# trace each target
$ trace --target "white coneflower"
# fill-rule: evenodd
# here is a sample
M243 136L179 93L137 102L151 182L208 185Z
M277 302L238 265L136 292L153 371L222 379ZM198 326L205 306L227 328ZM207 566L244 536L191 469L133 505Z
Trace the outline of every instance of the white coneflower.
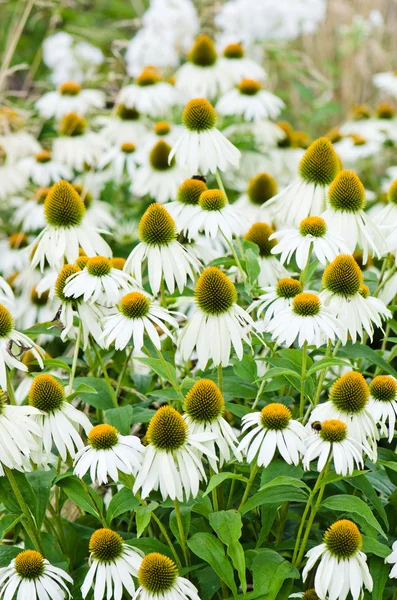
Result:
M275 285L280 278L287 277L289 274L286 269L272 252L278 241L274 237L274 231L271 226L266 223L258 222L253 224L244 236L244 239L253 243L259 247L259 254L258 259L260 267L260 271L258 277L258 285L263 288Z
M216 437L204 444L210 448L212 454L216 454L215 450L217 449L219 454L219 467L221 468L224 462L229 462L233 455L238 461L242 461L242 455L237 449L238 441L232 428L228 423L223 416L225 408L222 393L214 382L206 379L202 379L194 384L186 395L184 404L185 418L189 428L192 433L213 433ZM209 456L208 461L214 471L218 471L217 461Z
M96 229L86 224L84 218L86 210L83 201L72 185L62 180L52 187L47 196L44 203L44 212L47 225L32 244L33 253L31 260L32 267L39 265L42 271L46 260L53 269L60 269L65 259L72 264L79 256L79 247L81 247L88 256L102 255L111 257L111 250L109 246L102 238Z
M128 108L122 104L118 104L115 114L110 116L109 115L97 117L96 122L102 126L100 133L108 141L115 144L122 144L123 142L131 140L134 145L147 135L147 127L143 122L139 113L134 107Z
M37 464L45 464L51 452L54 443L63 461L66 461L68 453L72 459L76 456L76 452L85 447L78 430L79 426L83 428L86 434L93 428L86 415L72 406L67 400L63 386L51 374L39 374L34 379L28 394L29 404L41 412L34 417L42 432L41 436L42 448L37 454L36 460Z
M383 319L391 318L390 312L381 300L368 296L369 292L368 287L362 284L362 273L353 256L346 254L341 254L325 269L322 281L325 289L320 293L320 298L324 305L333 309L339 321L345 326L354 344L358 337L363 338L364 330L372 340L374 330L374 326L381 327Z
M114 178L118 182L122 181L124 177L131 179L134 177L137 166L137 161L136 148L135 144L129 141L124 141L118 145L115 145L105 152L98 163L98 169L106 169L106 173L110 179Z
M376 223L385 238L386 247L388 252L392 253L396 257L395 261L397 265L397 236L395 232L395 224L397 216L397 179L391 185L388 191L388 203L384 209L376 216Z
M178 104L178 99L175 88L172 85L161 80L159 71L154 67L146 67L136 79L134 83L126 86L121 89L117 98L117 103L122 105L129 109L135 109L140 113L147 115L153 118L159 117L167 113L174 105Z
M73 584L73 580L64 570L54 566L38 552L34 550L26 550L19 553L11 562L8 566L0 568L0 598L3 600L10 600L15 597L21 600L62 600L72 597L66 583Z
M28 157L24 159L19 163L21 167L34 184L43 187L47 187L61 179L70 180L72 177L72 170L66 165L53 160L51 152L46 150L42 150L33 157Z
M229 74L231 78L232 84L237 85L243 78L253 79L261 81L265 80L267 77L266 73L262 66L253 60L245 56L244 49L241 43L230 43L224 48L222 58L219 59L222 66Z
M182 168L186 167L191 173L201 172L204 176L210 171L214 173L218 169L224 171L231 165L237 169L241 155L239 150L216 128L217 114L212 105L204 98L197 98L188 102L182 114L182 120L185 130L176 142L171 151L169 157L170 162L174 156L178 165Z
M81 449L76 455L74 461L74 474L82 479L89 470L91 481L99 485L107 484L109 475L114 482L119 482L119 472L126 474L135 476L141 467L142 459L142 455L144 448L137 436L129 435L125 436L121 435L116 428L108 424L100 424L91 429L87 437L88 445Z
M321 423L317 422L311 425L313 433L306 438L305 443L306 448L303 460L303 465L306 470L310 470L310 463L318 458L317 469L320 473L330 458L332 458L334 466L335 472L344 476L352 475L355 468L362 469L364 465L362 454L364 449L362 445L349 435L348 426L343 422L336 419L329 419Z
M85 303L81 297L77 299L65 296L64 291L66 285L66 281L73 275L79 272L80 268L75 264L67 264L62 267L57 276L53 287L50 293L50 297L55 297L61 304L58 310L56 317L60 322L62 326L61 339L76 339L76 329L74 326L74 317L77 315L81 324L82 330L83 349L87 348L90 334L98 344L101 345L100 339L102 334L101 322L103 315L94 304Z
M216 267L208 267L203 271L198 280L195 290L196 311L182 331L179 340L179 347L183 360L188 360L196 349L199 369L204 369L211 358L215 366L221 365L225 367L229 364L231 349L233 347L239 359L243 357L243 341L250 345L249 333L253 325L251 317L237 303L237 291L230 279Z
M0 270L4 277L8 278L15 273L23 270L27 265L29 261L29 256L26 250L29 243L27 235L22 232L18 232L12 234L7 238L0 241L1 265Z
M197 588L187 579L180 576L176 565L170 558L159 553L154 552L146 555L141 562L138 572L138 582L139 586L133 598L133 600L168 600L200 600Z
M90 567L81 587L81 594L85 599L93 586L95 600L101 600L106 596L107 600L121 600L125 591L132 598L135 592L135 585L133 577L137 577L139 567L142 561L143 553L139 549L131 547L124 542L120 535L108 528L104 528L95 531L90 538L89 546L90 556L89 561Z
M380 427L382 434L388 437L389 444L394 438L397 409L397 382L395 378L389 375L381 375L374 378L369 385L370 397L368 409L376 422Z
M15 300L14 293L11 287L8 283L4 278L0 276L0 304L4 305L8 309L15 307Z
M73 186L76 191L80 195L86 209L85 218L86 223L90 226L98 229L107 228L113 228L117 222L111 213L111 203L99 200L100 189L95 190L96 187L91 179L86 183L91 183L95 192L91 193L88 187L83 183L74 182ZM101 189L101 184L98 185Z
M139 489L143 498L147 497L152 490L159 490L164 500L169 497L173 500L183 501L184 495L187 501L190 497L195 498L198 494L200 481L207 481L201 455L208 456L216 460L216 455L204 444L216 437L213 433L192 433L183 417L174 409L169 406L160 407L150 421L147 432L148 444L145 448L142 467L137 475L133 490L135 494Z
M0 304L0 387L6 391L8 386L7 379L7 368L27 371L28 367L19 360L19 355L29 349L37 360L41 368L43 368L43 361L44 351L37 345L26 335L17 331L14 327L14 320L11 314L7 308Z
M54 117L60 119L67 114L73 112L83 116L90 110L103 108L105 104L105 93L99 90L83 89L79 83L73 81L69 81L64 83L55 91L45 93L36 103L36 107L40 115L47 119Z
M107 349L114 341L116 350L123 350L131 340L135 350L141 350L144 344L144 334L146 333L155 347L160 351L161 345L158 329L173 340L174 338L167 325L177 329L179 324L173 316L165 309L153 303L147 295L142 292L136 291L130 292L122 297L118 306L111 315L104 318L103 325L103 332L101 337Z
M258 296L251 305L248 310L249 313L256 311L257 317L260 322L263 329L265 329L272 318L276 318L280 312L291 306L292 301L295 296L303 292L302 284L297 280L287 277L278 280L275 286L264 287L264 293Z
M229 71L225 69L222 63L218 58L216 50L212 39L207 34L201 34L196 39L188 55L188 61L179 68L175 74L175 83L176 89L188 99L198 97L202 97L211 99L216 97L219 93L223 93L233 86L233 79Z
M316 592L314 588L310 588L303 592L294 593L289 595L289 598L299 598L303 600L320 600L320 599Z
M120 298L122 293L126 291L136 284L133 278L123 271L114 267L109 259L103 256L96 256L86 260L84 268L71 275L68 279L63 291L64 295L76 299L82 297L84 302L96 303L107 306L114 306Z
M35 193L34 196L20 204L15 210L12 219L15 224L16 225L21 227L22 231L29 232L36 232L44 228L46 225L44 210L44 201L50 189L46 187L44 188L38 188Z
M30 293L23 293L18 299L17 308L15 314L16 321L19 327L24 330L28 329L38 323L45 323L52 321L55 311L54 303L49 300L49 292L38 293L36 285L30 291Z
M283 101L277 96L269 92L262 89L260 82L252 79L243 79L235 89L224 94L218 101L216 105L216 109L219 114L223 116L235 116L247 121L260 121L270 119L276 119L285 105Z
M291 301L291 305L274 315L267 325L266 330L272 333L272 339L276 341L280 345L285 344L288 348L296 341L301 348L305 343L319 347L329 341L335 343L336 340L341 339L343 343L346 343L347 334L346 329L338 320L335 316L335 311L323 305L318 295L314 293L303 292L295 296Z
M160 289L161 280L163 277L170 294L175 291L175 283L181 294L185 286L188 276L193 282L195 274L199 269L199 262L176 240L177 232L174 221L164 206L154 203L149 206L140 221L138 231L140 242L132 251L127 259L124 270L134 276L140 286L142 285L142 273L145 263L147 263L149 283L152 293L156 296Z
M245 434L238 447L246 456L249 463L255 461L258 466L267 467L273 459L277 450L282 458L289 464L298 464L305 451L304 440L306 436L305 428L297 421L292 419L291 411L285 405L278 403L273 403L266 406L259 412L245 415L242 420L242 433L254 425L253 430Z
M171 148L167 142L163 140L159 140L152 148L148 155L137 170L133 179L131 188L132 192L138 196L144 196L147 194L160 203L164 203L168 200L174 200L179 186L183 181L188 173L177 165L175 160L168 161L171 152Z
M277 184L275 179L268 172L261 172L251 178L247 188L246 193L239 197L233 206L241 212L250 220L251 224L259 221L272 222L272 211L267 206L267 202L277 194Z
M369 404L370 392L367 384L363 376L357 372L351 371L343 375L335 381L331 388L328 401L315 407L312 412L310 418L310 424L316 421L322 422L331 419L336 419L345 423L351 436L364 447L365 451L371 459L376 459L377 451L376 442L379 438L375 420L369 409Z
M177 125L168 121L158 121L153 124L152 129L144 135L143 143L140 148L139 156L143 155L151 150L156 143L161 140L165 141L171 148L183 129L183 125Z
M206 237L215 238L223 236L229 240L234 236L240 236L250 223L243 213L235 209L234 206L230 205L226 196L220 189L209 189L202 192L196 207L184 229L188 238L196 239L199 233L204 233Z
M4 201L12 195L22 191L26 186L28 182L28 176L20 165L10 161L4 149L0 144L0 200Z
M359 529L352 521L345 519L336 522L328 528L323 537L323 543L310 549L306 555L308 559L302 574L304 581L319 559L321 559L314 580L315 591L321 599L330 598L334 600L345 600L350 590L353 600L358 600L363 597L363 590L364 586L371 594L373 587L373 581L366 562L366 555L360 550L362 546L362 539Z
M334 231L330 232L326 221L323 217L311 216L302 220L298 229L282 229L273 234L270 239L277 237L278 243L272 249L272 254L280 254L279 259L282 264L286 263L289 264L294 254L297 266L302 270L306 267L312 251L323 266L335 259L341 253L351 253L347 243Z
M384 254L386 250L382 234L370 217L363 210L365 203L365 190L360 180L354 171L341 170L331 185L328 192L328 200L329 206L322 216L325 220L331 233L341 238L348 249L347 253L352 254L358 245L363 249L363 265L367 262L369 250L379 258Z
M392 71L390 72L384 72L378 73L373 76L373 82L376 87L382 90L395 97L397 97L397 71Z
M54 139L52 153L54 160L66 165L70 168L82 172L87 166L91 167L96 166L107 146L103 137L98 133L88 130L86 120L75 113L69 113L62 118L59 128L59 137Z
M191 221L192 217L196 214L199 201L201 194L207 190L207 186L203 178L198 177L196 178L191 178L186 180L178 187L175 201L167 203L166 208L175 221L177 227L180 232L185 233Z
M321 214L325 209L328 189L340 170L340 161L330 141L323 137L314 141L308 148L300 161L298 178L267 202L269 208L273 208L276 221L283 227L287 224L298 226L301 221L308 216Z
M393 565L391 570L389 574L389 578L397 578L397 541L393 543L392 547L392 551L385 559L385 563Z

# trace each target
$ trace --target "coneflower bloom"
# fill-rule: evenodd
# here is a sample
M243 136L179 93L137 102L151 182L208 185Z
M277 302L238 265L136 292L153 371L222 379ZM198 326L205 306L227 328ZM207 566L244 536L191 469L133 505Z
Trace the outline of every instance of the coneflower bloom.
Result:
M140 221L138 232L140 242L132 251L127 259L124 270L134 276L139 285L142 286L142 274L143 266L147 263L149 283L152 292L155 296L159 292L162 278L171 294L175 289L175 283L181 294L188 278L194 281L194 275L199 269L199 263L177 240L177 230L174 221L164 206L154 203L149 206Z
M397 541L393 543L392 547L392 551L385 559L385 563L393 565L391 570L389 574L389 578L397 578Z
M381 433L387 437L390 444L394 438L397 409L397 382L395 378L389 375L375 376L369 385L370 397L368 408L376 423L380 425Z
M106 142L100 134L87 129L87 123L84 118L75 113L69 113L62 118L59 127L59 136L54 139L52 154L55 161L66 165L70 168L82 173L86 167L96 165L102 156L106 148Z
M117 145L113 145L110 149L106 151L98 163L98 169L106 169L105 173L109 179L114 179L120 183L125 177L131 180L134 176L137 168L137 157L135 144L129 141L124 141Z
M16 164L10 160L3 146L0 145L0 200L4 201L12 195L22 191L26 186L28 182L28 176L24 171L20 165Z
M138 291L128 293L122 297L117 307L112 310L113 314L104 318L103 323L103 331L101 338L107 349L114 341L116 350L123 350L131 340L135 350L141 350L144 343L144 334L146 333L155 347L159 350L161 349L161 342L159 334L159 330L174 341L174 337L168 326L178 329L178 321L165 309L155 304L145 293Z
M319 430L312 428L312 434L306 438L305 443L306 448L303 460L303 465L306 470L310 470L310 463L318 458L317 469L320 473L328 461L331 457L334 465L335 472L344 476L351 475L355 469L362 469L364 465L362 453L365 449L359 442L349 435L348 427L345 422L335 419L329 419L318 424Z
M13 222L18 226L20 226L21 230L27 232L36 232L42 230L46 225L44 210L44 202L48 193L51 188L46 187L42 188L38 188L33 196L22 203L15 209L13 216Z
M74 474L82 479L89 470L91 481L99 485L107 484L109 475L114 482L119 482L119 472L126 474L135 476L141 467L142 459L142 455L144 448L137 436L129 435L125 436L121 435L116 428L108 424L101 424L92 428L89 432L87 438L88 445L79 450L74 459Z
M170 84L161 80L159 71L154 67L146 67L133 83L122 88L117 98L117 103L124 106L127 109L135 109L140 113L155 118L166 114L174 105L178 103L178 99L174 87Z
M103 138L114 144L120 144L129 141L136 145L147 133L147 127L144 123L138 111L134 107L129 108L123 104L117 104L115 115L98 116L96 122L102 126L100 133Z
M78 430L80 425L84 430L86 434L93 428L86 415L72 406L67 400L64 388L55 377L49 374L39 374L34 379L28 394L29 405L41 412L34 416L42 431L41 439L42 448L37 454L35 461L39 464L45 464L51 452L54 443L63 461L66 461L68 453L72 459L78 450L84 449L84 445Z
M65 259L71 264L79 257L79 247L81 247L88 256L102 255L111 257L111 251L109 246L101 237L96 229L86 224L84 218L86 210L82 199L72 185L62 180L53 186L47 195L44 204L44 212L47 225L31 245L33 252L31 260L32 267L39 265L42 272L46 260L53 269L60 269Z
M273 176L266 172L261 172L251 178L249 181L246 193L239 197L233 206L246 216L250 220L251 224L262 221L272 223L272 210L267 207L267 202L277 194L277 183Z
M397 74L394 70L389 72L384 72L376 73L373 77L373 82L376 87L397 98Z
M230 43L224 48L222 58L219 59L223 67L230 75L233 84L236 85L244 78L253 79L261 81L265 80L267 77L266 73L262 66L253 60L245 56L244 48L241 43Z
M0 252L2 257L1 264L1 272L4 277L8 278L14 274L14 273L22 271L27 265L29 261L29 257L26 249L29 244L28 236L22 232L13 233L7 238L0 240Z
M139 586L132 600L157 600L160 598L163 600L200 600L196 587L187 579L180 576L176 565L170 558L159 553L155 552L146 555L141 562L138 572L138 582Z
M70 180L73 176L72 171L68 166L59 162L53 160L51 152L47 150L42 150L34 156L25 158L21 160L20 165L33 183L41 187L47 187L61 179Z
M89 546L90 555L89 560L90 567L81 587L81 592L83 599L87 596L92 587L94 588L94 596L95 600L101 600L106 596L107 600L121 600L125 592L132 598L135 593L135 585L133 577L137 577L143 555L142 551L125 543L119 534L107 528L95 530L90 539Z
M322 422L331 419L336 419L345 423L351 436L364 447L365 451L371 459L376 459L377 451L376 443L379 438L375 419L369 409L369 404L370 392L367 384L363 376L358 372L351 371L343 375L335 381L331 388L328 401L315 407L311 414L309 428L313 422L318 421Z
M66 598L72 598L70 591L68 590L67 583L73 584L73 580L64 570L54 566L38 552L34 550L26 550L20 552L11 562L7 567L0 568L0 598L4 600L10 600L17 597L21 600L63 600Z
M368 296L369 290L362 282L362 273L353 256L341 254L324 270L323 281L324 289L320 294L320 298L323 304L331 308L355 343L358 335L361 339L365 331L372 340L374 325L381 328L382 320L391 318L391 314L381 300Z
M289 595L289 598L299 598L303 600L320 600L320 599L316 592L314 588L310 588L305 591L306 592L302 592L294 593Z
M212 454L216 454L215 449L219 454L219 467L221 468L224 462L229 462L233 455L238 461L242 461L242 454L237 449L238 441L232 428L225 419L223 415L225 409L223 396L218 387L212 380L202 379L195 383L186 395L184 404L185 418L191 433L211 433L216 436L214 439L203 443L210 448ZM208 460L214 471L218 471L217 461L208 456Z
M315 574L314 583L315 589L320 599L331 598L335 600L345 600L350 591L353 600L359 600L363 595L364 586L371 594L373 587L373 581L366 562L367 556L361 551L362 543L362 537L358 528L352 521L346 519L335 522L324 534L323 543L310 549L306 555L308 559L303 572L303 582L307 579L308 574L320 559L320 563Z
M303 270L308 263L312 250L320 263L324 266L336 258L336 256L342 253L349 253L349 249L347 243L334 231L330 232L326 221L323 217L311 216L302 220L297 229L282 229L271 235L271 239L276 236L278 241L272 250L272 254L277 254L281 263L289 263L294 254L298 268Z
M71 81L60 84L58 90L45 93L36 103L36 107L40 115L47 119L54 117L59 120L66 114L73 112L83 116L91 109L100 109L104 107L105 101L105 93L99 90L83 89L79 83Z
M176 196L176 200L171 202L167 203L166 208L175 221L177 227L180 232L185 233L191 221L191 218L196 214L201 194L208 189L204 179L205 178L190 178L181 183L177 190Z
M234 285L227 276L216 267L208 267L202 272L195 289L195 295L196 311L182 331L179 340L179 346L183 360L188 360L196 348L199 369L204 369L211 358L215 366L228 366L232 346L241 361L243 353L243 341L250 345L249 333L253 325L251 317L237 303L237 292Z
M225 116L236 116L246 121L253 121L255 122L270 119L276 119L285 105L283 101L277 96L270 92L263 89L259 81L252 79L242 79L235 89L227 92L219 99L216 105L216 109L219 114Z
M378 258L384 254L386 249L381 232L363 209L366 203L364 186L354 171L341 170L331 185L328 192L328 208L322 215L331 233L341 238L347 248L347 253L352 254L358 245L363 251L363 265L367 262L369 251Z
M274 238L274 231L271 226L263 222L255 222L244 236L244 239L257 245L259 249L259 255L258 259L260 267L260 271L258 277L258 285L263 288L275 285L279 279L288 276L288 272L278 259L272 252L277 244L277 239Z
M216 128L217 114L212 105L204 98L195 98L187 103L182 115L182 121L185 129L174 145L169 155L169 162L175 157L178 167L185 168L192 173L200 173L205 175L210 171L215 173L217 169L224 171L231 165L237 168L240 160L240 151Z
M395 261L397 265L397 236L395 233L394 223L396 222L397 214L397 179L391 185L388 191L387 197L388 199L388 203L384 209L376 216L375 221L385 238L386 247L388 252L392 253L395 257Z
M292 418L291 411L284 405L280 403L273 403L264 407L262 411L244 415L242 420L244 436L237 449L245 454L249 463L254 461L259 466L267 467L273 459L277 451L288 464L298 464L304 454L305 449L304 440L306 436L305 428L297 421ZM251 426L255 426L249 433L245 433Z
M151 419L147 432L148 444L145 448L142 467L137 475L133 490L134 494L140 490L143 498L147 497L152 490L159 490L164 500L169 497L183 501L183 496L187 499L196 497L199 491L199 485L202 480L206 481L206 476L202 460L202 455L211 457L216 461L216 455L205 445L209 441L215 439L216 435L208 432L192 433L185 420L176 410L169 406L162 406Z
M321 214L325 209L328 189L340 170L340 161L330 141L324 137L316 140L309 146L302 158L299 167L299 177L269 201L267 206L273 208L275 221L282 226L286 224L297 226L305 217Z
M252 303L248 309L249 313L256 311L258 321L261 325L262 329L266 328L272 318L276 318L280 312L291 306L293 298L303 291L302 285L298 280L286 277L278 280L275 286L264 287L264 294L259 295L257 299Z

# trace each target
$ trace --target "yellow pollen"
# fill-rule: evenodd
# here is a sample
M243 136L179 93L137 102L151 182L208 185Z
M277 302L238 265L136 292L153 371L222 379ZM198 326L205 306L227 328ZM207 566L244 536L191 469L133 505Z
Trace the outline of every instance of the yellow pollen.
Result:
M290 410L284 405L280 403L273 403L264 407L261 412L261 417L262 425L266 428L272 430L281 430L287 427L292 416Z

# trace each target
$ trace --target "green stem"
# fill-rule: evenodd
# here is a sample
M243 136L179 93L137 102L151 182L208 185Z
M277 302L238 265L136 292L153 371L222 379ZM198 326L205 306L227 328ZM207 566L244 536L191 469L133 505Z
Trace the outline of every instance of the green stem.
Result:
M167 308L167 303L166 299L165 290L164 278L162 275L160 285L160 303L162 307Z
M224 194L226 197L227 199L227 196L225 188L220 174L218 169L216 169L215 175L219 188Z
M123 379L133 352L133 347L132 345L127 355L122 369L119 376L117 383L115 395L116 395L116 399L118 399L122 382Z
M236 265L240 272L242 279L245 284L246 281L246 274L241 264L240 260L234 247L233 242L226 237L222 231L221 232L221 233L226 243L230 249L234 259L236 263Z
M306 377L307 355L307 342L305 341L302 348L302 371L301 378L300 401L300 408L299 413L300 419L303 419L304 414L305 398L305 385Z
M79 323L76 340L75 345L73 358L72 367L69 380L68 389L68 394L71 394L73 390L73 384L76 370L79 351L80 347L81 333L82 329L82 325L81 320Z
M223 371L222 364L219 364L218 367L218 387L222 394L223 380Z
M219 508L218 502L217 487L214 487L212 491L212 500L213 508L214 512L218 512ZM212 477L215 473L211 466L210 469L210 477Z
M3 465L3 469L13 491L24 517L24 526L29 536L37 551L44 556L44 550L42 544L40 533L37 528L29 509L18 486L17 482L11 469Z
M326 366L321 372L319 376L318 381L317 387L313 402L313 406L316 406L319 402L320 397L321 395L322 387L327 370ZM329 340L328 343L326 351L324 357L324 359L329 358L331 354L331 343Z
M112 398L113 403L116 408L118 408L118 405L117 398L113 389L112 384L110 379L105 365L99 351L93 338L91 338L92 345L96 357L103 373L105 379L108 384Z
M285 502L284 502L280 510L280 514L279 523L275 540L275 544L276 546L281 543L285 527L285 524L288 516L289 502L287 501Z
M242 499L238 508L239 511L245 503L248 497L250 491L254 482L256 476L259 470L259 467L256 463L255 465L252 469L249 480L248 481Z
M11 405L16 405L16 403L13 385L10 371L6 368L7 391L8 398L10 402Z
M181 545L183 553L186 566L189 566L189 554L186 542L186 539L182 521L180 510L179 503L177 499L174 500L174 505L176 516Z
M181 569L182 565L175 548L168 534L166 529L160 520L155 514L156 513L152 512L152 517L154 521L155 521L164 537L175 559L175 561L179 569Z
M163 356L160 350L156 349L156 351L163 366L168 376L169 380L169 382L172 386L178 395L181 401L183 406L185 398L184 397L181 391L177 382L173 377L168 367L168 365Z
M395 273L397 269L397 267L395 264L390 271L390 272L387 277L382 280L378 285L373 295L375 297L377 297L379 293L384 286L391 278Z
M264 379L261 383L261 384L256 395L254 402L252 406L252 410L255 410L258 403L261 395L263 391L264 385L265 387L266 380Z

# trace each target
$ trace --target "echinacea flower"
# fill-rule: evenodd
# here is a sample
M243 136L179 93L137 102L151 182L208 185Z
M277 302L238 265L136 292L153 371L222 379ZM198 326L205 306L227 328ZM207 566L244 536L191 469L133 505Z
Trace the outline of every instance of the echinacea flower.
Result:
M277 96L268 91L263 90L259 81L252 79L242 79L235 89L227 92L219 99L216 105L216 109L219 114L223 116L235 116L247 121L252 121L256 122L269 119L276 119L285 105L283 101Z
M393 441L394 436L397 410L397 382L395 377L388 375L375 376L369 385L370 395L370 399L368 405L368 409L376 422L380 427L382 434L388 437L389 444Z
M146 211L140 221L138 232L140 242L132 251L127 259L124 271L131 274L141 287L142 283L142 273L144 265L147 263L149 283L152 292L155 296L159 292L162 278L170 293L174 292L176 283L178 290L182 292L188 277L194 281L194 273L199 271L199 263L177 240L177 230L173 219L164 206L153 202Z
M132 598L135 593L135 585L133 577L136 577L143 555L142 551L126 544L118 533L107 528L95 530L90 539L89 546L90 555L89 562L90 567L81 587L82 598L86 597L93 586L95 600L103 600L106 596L108 600L121 600L125 591Z
M125 176L131 179L134 177L137 167L137 157L135 144L130 141L124 141L118 145L114 144L111 148L104 153L98 163L98 169L106 169L105 172L109 178L121 182Z
M374 86L383 91L384 91L392 96L397 97L397 74L394 70L389 72L384 72L376 73L373 77L373 82Z
M298 280L288 277L279 279L274 286L264 287L264 293L257 297L248 309L249 313L256 311L257 317L264 329L266 328L272 318L276 318L280 312L291 306L293 298L304 291L301 284Z
M303 459L303 465L306 470L310 469L310 463L318 458L317 466L317 470L321 472L331 457L334 465L335 472L344 476L352 475L355 468L359 469L363 467L363 458L362 454L364 449L362 445L349 435L349 431L347 425L342 421L335 419L328 419L319 424L319 430L312 428L312 434L307 437L305 441L306 450Z
M143 121L141 116L134 106L129 108L123 104L118 104L116 108L115 114L102 116L97 116L96 122L102 126L100 133L102 137L113 144L121 144L124 142L129 141L135 145L147 134L147 128Z
M242 433L246 434L239 443L238 450L245 454L249 463L255 461L258 467L262 466L266 468L272 461L277 450L286 463L297 465L304 454L305 449L304 440L306 436L306 431L302 424L292 418L291 411L284 405L280 403L273 403L264 407L261 411L248 414L242 418ZM252 426L255 426L249 433L245 433Z
M103 91L90 89L83 89L79 83L72 81L68 81L61 84L57 90L45 93L36 103L36 107L40 115L47 119L54 117L59 120L66 114L73 112L83 116L90 110L103 108L105 103L105 95Z
M229 462L233 455L238 461L242 461L242 455L237 449L238 441L232 428L223 416L225 408L222 394L218 387L212 380L202 379L196 382L186 395L184 405L185 419L188 424L189 430L193 433L213 433L216 437L208 442L204 442L204 445L208 446L213 454L216 454L215 450L217 449L219 454L219 467L221 468L224 462ZM213 460L210 455L208 458L209 463L216 473L218 470L217 461Z
M276 222L281 226L289 225L298 226L303 219L309 216L321 214L325 209L328 189L340 170L340 161L330 141L323 137L314 141L307 149L300 162L298 178L268 201L268 207L273 209Z
M153 118L159 117L167 113L171 107L178 103L176 92L173 86L169 83L162 81L158 70L154 67L146 67L135 80L135 82L122 88L119 93L117 99L117 103L122 105L129 109L135 109L140 113L147 115Z
M383 319L391 318L391 313L381 300L369 296L368 287L362 284L363 277L360 269L353 256L346 254L341 254L334 259L324 271L323 280L324 289L320 293L320 298L323 304L330 307L340 322L345 327L353 342L357 341L357 335L362 339L365 331L372 340L374 330L374 326L381 327Z
M25 188L28 182L28 176L20 165L16 164L10 160L3 146L0 144L0 200L4 201L12 195L21 191Z
M370 392L367 384L362 374L358 372L352 371L343 375L334 382L329 393L329 399L327 402L317 405L313 410L310 417L310 426L314 421L339 420L345 423L348 427L349 435L362 445L366 453L372 459L376 459L377 451L376 443L379 438L375 419L369 409L369 404Z
M296 339L298 344L301 348L304 344L313 345L319 347L331 340L333 343L340 338L344 344L346 341L346 329L337 319L334 312L329 308L323 305L318 295L314 293L303 292L294 296L290 305L273 316L267 325L266 330L272 333L272 339L276 341L279 345L284 344L289 348Z
M79 257L79 247L83 248L87 256L103 255L110 256L111 252L110 248L100 235L96 229L87 225L84 218L86 210L83 201L72 185L65 181L61 180L53 186L47 195L44 204L44 212L47 225L32 244L33 253L31 260L32 267L39 265L43 271L45 260L56 270L61 268L66 257L67 262L72 263Z
M5 306L0 304L0 387L6 392L8 388L8 382L7 369L15 369L23 371L27 371L28 367L19 360L20 355L27 350L31 350L38 362L41 368L43 368L43 361L44 351L26 335L18 331L14 327L14 320L10 312Z
M192 217L196 214L201 194L208 189L204 180L198 177L199 178L191 178L186 180L180 184L177 190L175 201L169 202L166 205L167 210L175 221L177 227L180 232L185 233L191 221Z
M395 262L397 265L397 236L395 233L395 229L394 224L397 217L397 178L390 186L387 195L388 203L376 216L375 221L380 230L385 238L385 240L387 251L395 256Z
M392 551L385 559L385 563L393 565L388 577L392 579L397 578L397 541L393 543L392 547Z
M182 331L179 340L179 347L183 360L188 360L196 348L199 368L204 369L211 358L215 366L228 366L232 346L241 361L243 353L243 341L250 345L249 335L253 324L251 317L237 303L237 292L234 285L229 278L216 267L207 267L199 278L195 290L196 311Z
M20 227L22 231L29 232L36 232L42 230L46 225L44 210L44 202L48 193L51 188L45 187L43 188L38 188L33 196L22 203L15 209L13 216L13 222Z
M240 159L240 151L216 128L217 114L212 105L204 98L195 98L187 103L182 115L182 120L184 127L184 131L174 145L169 155L169 162L175 157L178 167L185 168L192 173L200 173L205 175L210 171L214 174L217 169L224 171L231 165L237 169Z
M41 438L42 448L37 454L36 460L37 464L45 464L51 452L54 443L63 461L66 461L67 455L73 458L84 446L82 439L78 431L80 425L87 435L92 426L87 416L81 411L75 408L67 401L64 388L55 377L49 374L39 374L34 379L28 394L29 405L41 411L34 417L42 432Z
M347 253L352 254L358 245L363 251L363 265L367 262L369 252L379 258L385 253L386 249L381 232L363 209L365 205L365 188L354 171L341 170L331 185L328 192L328 208L322 215L331 233L341 238L347 248Z
M279 279L288 276L288 271L274 255L272 251L277 246L277 241L274 237L274 231L272 227L266 223L262 222L255 222L244 236L244 239L257 245L259 249L259 254L258 259L260 270L258 277L258 285L263 288L270 286L275 285Z
M261 81L265 80L267 76L265 71L261 65L250 58L246 57L242 43L230 43L224 48L222 58L219 59L222 66L229 74L234 85L237 85L243 78L253 79Z
M72 179L72 170L66 165L60 162L54 161L51 152L47 150L42 150L34 156L25 158L19 163L21 167L31 180L35 184L41 187L47 187L61 179L68 180Z
M272 250L272 254L280 254L279 259L282 264L290 262L293 255L295 254L296 264L302 271L308 263L312 250L320 263L324 266L336 258L336 256L342 253L349 253L348 245L345 242L335 231L330 232L326 221L323 217L311 216L302 220L297 229L282 229L271 235L277 238L278 242Z
M141 498L146 498L152 490L159 490L164 500L169 497L173 500L183 501L183 496L187 499L196 497L199 491L199 485L202 480L206 481L206 476L202 460L203 455L218 460L215 454L205 443L216 438L216 434L207 432L192 433L185 420L176 410L169 406L161 406L152 418L148 426L147 435L148 444L145 448L142 467L137 475L133 489L134 494L141 490Z
M22 232L16 232L18 233L13 233L7 238L0 240L0 252L2 257L1 262L1 272L5 278L8 278L16 272L22 271L28 263L29 258L26 249L29 243L28 236Z
M141 562L138 572L138 582L139 586L132 600L161 600L200 600L197 588L187 579L180 576L176 564L168 557L156 552L153 552L146 555Z
M272 210L267 208L267 202L277 194L277 183L273 176L266 172L260 172L249 180L248 186L245 194L239 197L233 206L246 216L252 224L259 221L272 222Z
M88 166L96 166L106 148L106 143L104 139L100 134L87 129L87 123L84 118L73 112L65 115L62 119L59 125L59 136L54 139L52 155L55 161L66 165L71 169L81 172Z
M123 350L131 340L135 350L141 350L144 343L144 334L146 333L155 347L159 350L161 349L161 341L159 335L159 330L169 337L173 340L174 338L167 325L177 329L178 323L165 308L155 304L145 293L138 291L128 293L122 297L118 305L110 315L104 318L103 325L103 332L101 337L107 349L114 341L116 350Z
M314 588L310 588L303 592L294 593L289 595L289 598L299 598L303 600L320 600L320 599L316 592Z
M0 598L3 600L10 600L15 597L21 600L62 600L72 597L65 582L72 584L73 580L64 570L54 566L38 552L34 550L25 550L18 554L7 567L0 568Z
M328 528L323 537L323 543L310 549L306 555L308 559L303 572L303 581L307 579L308 574L320 559L320 563L315 574L314 583L315 589L320 599L324 600L328 597L334 600L345 600L350 590L353 600L359 600L363 595L364 586L371 594L373 587L373 581L366 562L366 555L361 551L362 543L362 537L358 528L352 521L345 519L336 522Z
M124 436L120 434L116 428L108 424L101 424L92 428L89 432L87 438L88 445L81 448L75 456L74 461L74 474L82 479L89 470L91 481L98 485L107 484L109 476L115 482L119 481L119 472L129 475L135 475L141 467L142 459L144 448L137 436L129 435Z

